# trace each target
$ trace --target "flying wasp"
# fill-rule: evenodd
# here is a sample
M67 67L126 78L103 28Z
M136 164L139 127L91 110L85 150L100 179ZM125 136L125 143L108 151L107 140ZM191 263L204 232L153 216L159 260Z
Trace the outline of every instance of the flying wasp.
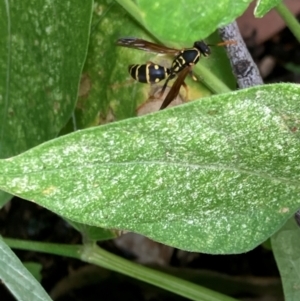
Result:
M150 62L150 63L142 65L129 65L129 72L134 79L140 82L144 82L149 83L158 82L164 79L166 80L160 93L162 96L170 79L172 79L178 76L162 104L160 110L166 108L178 94L182 85L186 86L184 82L187 75L192 73L192 67L197 64L201 56L207 57L211 54L210 45L207 44L202 40L194 42L193 48L185 48L181 50L164 46L141 39L127 37L129 38L121 38L117 40L117 45L125 47L133 48L145 51L163 54L173 54L175 57L169 69ZM217 46L226 45L235 43L235 41L227 41L217 44Z

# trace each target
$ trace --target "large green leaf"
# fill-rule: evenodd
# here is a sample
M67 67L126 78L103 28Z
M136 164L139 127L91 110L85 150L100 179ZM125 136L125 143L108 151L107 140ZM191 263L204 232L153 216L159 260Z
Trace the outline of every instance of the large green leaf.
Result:
M291 84L278 84L252 88L202 99L188 104L147 116L114 123L74 133L46 143L16 157L0 161L0 188L38 203L66 217L81 223L109 228L130 230L141 233L161 242L187 250L214 253L234 253L247 251L263 241L273 233L300 207L299 168L300 146L299 135L300 105L299 100L300 86Z

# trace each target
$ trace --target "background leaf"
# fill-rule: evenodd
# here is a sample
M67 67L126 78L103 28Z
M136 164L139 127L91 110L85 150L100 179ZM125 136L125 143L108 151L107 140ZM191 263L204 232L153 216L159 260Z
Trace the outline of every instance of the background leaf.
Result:
M92 1L85 1L73 0L69 2L54 1L49 4L39 1L1 2L1 10L4 14L2 19L0 48L1 52L0 61L0 94L4 96L0 98L0 141L2 146L0 150L0 158L9 157L17 154L45 141L55 137L71 115L76 100L79 80L87 48Z
M9 194L3 191L0 191L0 208L1 208L10 200L12 196Z
M193 251L216 253L230 253L245 252L263 241L273 233L300 207L299 192L299 135L300 105L297 100L300 90L299 85L287 84L279 84L253 88L207 98L140 118L135 118L74 133L46 143L19 156L0 162L0 188L33 201L77 222L108 228L129 230L143 234L166 244Z
M271 239L272 243L272 247L274 254L280 273L285 297L285 301L292 301L300 299L300 292L299 288L300 284L300 244L299 240L300 230L299 225L297 225L294 217L291 217L286 223Z
M0 30L1 35L0 50L0 158L6 158L20 153L43 142L56 137L71 115L76 101L79 81L87 49L92 1L73 0L69 2L63 1L54 1L47 3L35 0L31 1L26 0L15 2L1 1L0 8L2 14ZM0 202L4 203L11 197L1 191L0 196Z
M83 235L83 239L86 239L98 241L106 240L115 238L118 236L116 232L116 231L101 228L80 223L77 223L73 221L66 219L69 224L71 225L78 231Z
M41 272L42 270L42 265L40 263L32 262L24 262L23 264L26 268L34 277L38 282L41 282L42 278Z
M158 2L143 0L135 0L136 3L141 15L146 28L152 32L154 32L156 37L160 40L164 40L175 43L178 45L191 45L195 41L205 38L218 28L232 22L244 12L252 0L237 1L233 0L213 0L209 1L201 0L196 2L193 0L182 0L178 1L166 0Z
M125 10L114 1L110 2L99 0L95 0L91 33L89 48L87 57L83 72L83 76L79 96L79 100L75 112L78 128L85 128L89 126L101 124L116 119L122 119L134 116L136 115L136 107L143 101L149 90L149 85L137 85L131 78L128 72L128 65L134 63L145 63L149 60L153 59L155 55L150 56L141 51L131 52L116 46L116 40L122 36L138 36L150 40L150 36L131 18Z
M255 8L254 13L255 17L260 18L264 16L266 14L273 8L277 6L278 4L282 2L282 0L258 0Z
M47 301L47 300L51 301L51 299L48 295L44 290L40 284L28 270L24 267L22 263L11 250L3 241L0 237L0 278L17 300L27 301L38 300Z

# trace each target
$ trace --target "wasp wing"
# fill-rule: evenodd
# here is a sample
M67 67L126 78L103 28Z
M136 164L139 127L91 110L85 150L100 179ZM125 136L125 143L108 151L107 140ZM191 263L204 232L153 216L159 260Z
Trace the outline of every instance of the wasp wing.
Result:
M191 70L191 68L192 67L188 66L182 70L179 74L177 78L171 88L163 102L160 108L160 110L164 109L165 108L176 98L179 93L181 86L184 85L184 81L186 77Z
M125 37L127 38L121 38L117 40L116 44L119 46L127 47L129 48L133 48L145 51L158 53L165 54L177 54L180 50L174 48L170 48L165 46L150 42L142 39L129 37Z

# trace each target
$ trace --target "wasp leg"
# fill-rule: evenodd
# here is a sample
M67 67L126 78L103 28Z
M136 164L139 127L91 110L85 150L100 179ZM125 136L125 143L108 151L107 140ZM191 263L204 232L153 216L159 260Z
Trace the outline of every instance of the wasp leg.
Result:
M195 75L191 69L189 73L190 75L194 81L198 81L197 77Z
M186 103L188 101L189 97L188 98L189 90L189 89L186 83L184 82L183 81L182 85L186 92L185 99Z
M160 92L159 97L161 98L163 95L166 89L168 83L170 79L170 77L168 77L165 82Z

